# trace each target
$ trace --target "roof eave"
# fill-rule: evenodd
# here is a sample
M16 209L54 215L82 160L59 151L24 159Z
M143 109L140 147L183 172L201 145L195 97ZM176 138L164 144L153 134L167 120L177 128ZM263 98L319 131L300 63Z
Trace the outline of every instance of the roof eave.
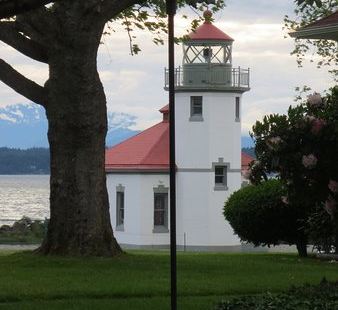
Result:
M106 164L105 169L106 173L146 173L144 172L153 173L168 173L169 171L169 165L165 164L145 165L129 165L131 164L125 165L112 165Z
M329 25L325 26L311 27L306 28L302 28L293 32L290 32L289 35L294 38L299 39L321 39L338 41L338 25Z

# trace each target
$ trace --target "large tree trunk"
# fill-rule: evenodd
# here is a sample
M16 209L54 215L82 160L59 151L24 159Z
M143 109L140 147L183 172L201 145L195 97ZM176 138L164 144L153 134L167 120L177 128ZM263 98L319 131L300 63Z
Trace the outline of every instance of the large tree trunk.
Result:
M299 256L302 257L306 257L308 256L307 251L307 240L305 236L300 236L296 242L296 246L298 253Z
M50 55L49 61L50 71L50 77L46 86L48 93L48 103L46 107L46 112L49 124L48 137L50 145L51 160L50 195L50 220L47 235L39 251L45 254L107 256L111 256L121 253L121 249L115 240L110 222L108 198L104 165L105 157L105 138L107 130L106 100L101 82L97 71L96 60L103 25L96 27L91 23L86 24L83 20L79 21L72 17L69 22L62 25L65 35L61 44Z

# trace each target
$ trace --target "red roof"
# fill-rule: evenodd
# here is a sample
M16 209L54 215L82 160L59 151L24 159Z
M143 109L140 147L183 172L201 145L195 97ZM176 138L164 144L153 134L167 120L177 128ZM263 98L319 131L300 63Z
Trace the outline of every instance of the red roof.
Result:
M105 168L107 172L112 171L163 171L168 172L169 168L169 122L163 121L113 147L107 150L106 153ZM249 162L254 158L242 152L242 169L246 169ZM168 111L168 105L159 110L163 113Z
M232 38L209 22L206 21L193 32L189 34L189 38L192 40L208 40L227 41L234 41Z
M142 132L107 150L106 155L105 167L107 171L112 170L167 170L169 165L169 123L164 121L163 121Z
M256 160L251 156L249 155L244 152L242 152L241 160L241 164L242 170L245 170L249 168L249 164L254 160Z
M331 25L338 25L338 11L328 16L314 22L304 27L303 29L318 27L323 27Z

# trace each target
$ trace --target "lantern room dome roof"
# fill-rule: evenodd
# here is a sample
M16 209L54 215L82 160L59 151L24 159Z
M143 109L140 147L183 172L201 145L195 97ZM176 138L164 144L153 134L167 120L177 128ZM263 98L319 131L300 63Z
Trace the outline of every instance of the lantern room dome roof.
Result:
M210 40L215 41L233 41L235 40L222 31L211 23L212 16L211 12L207 10L204 13L205 22L194 31L189 34L190 41L191 40L202 41L206 41Z

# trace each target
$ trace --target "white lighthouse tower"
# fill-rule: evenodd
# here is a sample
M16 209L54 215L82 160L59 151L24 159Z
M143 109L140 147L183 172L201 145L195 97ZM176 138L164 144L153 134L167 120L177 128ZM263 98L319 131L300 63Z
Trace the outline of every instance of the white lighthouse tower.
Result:
M240 241L233 233L232 229L223 217L223 206L228 197L241 186L241 97L244 92L249 90L249 69L232 68L232 38L211 24L211 14L208 10L205 14L205 23L196 30L183 45L183 66L176 69L175 103L176 133L177 197L177 243L178 247L194 250L240 250ZM169 209L169 138L168 105L159 110L164 115L161 122L107 150L105 164L110 205L110 214L115 236L120 245L131 248L167 248L170 242L169 231L170 214ZM166 89L167 87L168 75L166 71Z
M189 39L183 44L183 66L176 69L175 90L176 148L177 182L177 244L192 249L218 249L240 245L239 239L234 235L231 227L225 220L223 214L223 206L228 197L241 186L241 114L242 94L249 90L249 69L232 68L232 45L234 40L211 23L212 14L209 10L204 13L205 23L189 35ZM168 78L168 72L166 72L166 89Z

